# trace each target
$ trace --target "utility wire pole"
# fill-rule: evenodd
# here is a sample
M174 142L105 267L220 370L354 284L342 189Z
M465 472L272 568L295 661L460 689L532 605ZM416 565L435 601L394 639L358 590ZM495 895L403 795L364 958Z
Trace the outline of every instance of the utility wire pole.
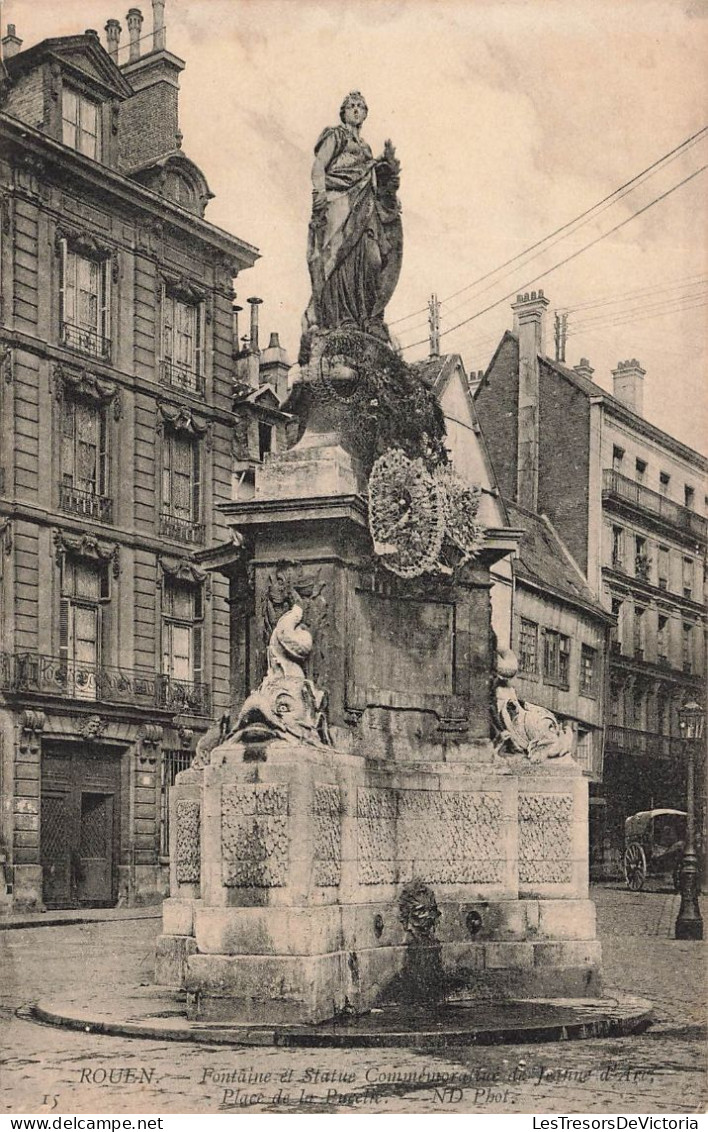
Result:
M428 319L430 332L429 335L429 350L430 356L434 357L439 356L440 350L440 304L436 294L432 294L428 303L429 317Z
M555 354L555 360L560 362L565 363L566 359L567 326L568 315L567 312L560 313L555 311L554 324Z

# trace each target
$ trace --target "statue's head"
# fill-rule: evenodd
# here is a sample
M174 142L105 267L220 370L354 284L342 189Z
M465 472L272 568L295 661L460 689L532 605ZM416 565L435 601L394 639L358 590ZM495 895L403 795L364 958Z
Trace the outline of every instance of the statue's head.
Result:
M271 675L266 677L258 690L252 693L245 702L237 721L233 736L237 742L250 743L265 743L277 739L288 739L316 743L321 743L319 725L324 706L324 694L316 690L310 681L295 675Z
M362 112L359 122L363 122L368 114L368 107L362 94L358 91L352 91L344 99L340 107L339 115L342 122L346 122L347 118L347 110L356 107L361 108Z

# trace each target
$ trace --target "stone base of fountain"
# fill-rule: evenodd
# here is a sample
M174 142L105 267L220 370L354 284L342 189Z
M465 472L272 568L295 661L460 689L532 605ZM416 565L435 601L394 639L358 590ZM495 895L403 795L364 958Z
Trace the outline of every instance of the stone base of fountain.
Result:
M313 1023L387 1004L419 1002L424 984L429 983L428 1001L441 1001L451 994L509 998L590 996L600 994L600 946L595 937L595 909L587 894L587 784L575 764L510 767L493 763L480 772L462 764L372 766L366 759L322 746L272 742L265 761L245 761L243 745L227 743L214 752L210 766L181 774L172 796L173 897L165 902L156 965L157 982L184 989L190 1020L268 1024ZM432 890L439 915L429 941L419 941L401 902L406 886L415 879Z

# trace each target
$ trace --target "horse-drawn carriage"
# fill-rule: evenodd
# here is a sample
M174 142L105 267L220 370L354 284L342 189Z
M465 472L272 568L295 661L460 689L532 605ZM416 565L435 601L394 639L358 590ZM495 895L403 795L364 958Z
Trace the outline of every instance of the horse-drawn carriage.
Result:
M643 811L626 818L625 825L624 873L627 886L633 891L641 891L648 876L672 877L675 892L679 890L679 877L686 834L686 812L670 809L657 809L649 811Z

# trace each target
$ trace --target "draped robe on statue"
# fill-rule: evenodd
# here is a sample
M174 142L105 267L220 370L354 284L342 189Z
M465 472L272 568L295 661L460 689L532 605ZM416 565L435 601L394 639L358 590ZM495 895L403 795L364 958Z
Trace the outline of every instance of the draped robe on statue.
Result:
M395 193L396 173L385 159L374 160L369 145L342 125L323 130L314 149L325 164L326 206L314 212L309 230L308 261L312 284L312 295L304 320L304 331L335 329L344 326L352 326L388 339L382 315L397 283L401 265L402 231L399 206Z

